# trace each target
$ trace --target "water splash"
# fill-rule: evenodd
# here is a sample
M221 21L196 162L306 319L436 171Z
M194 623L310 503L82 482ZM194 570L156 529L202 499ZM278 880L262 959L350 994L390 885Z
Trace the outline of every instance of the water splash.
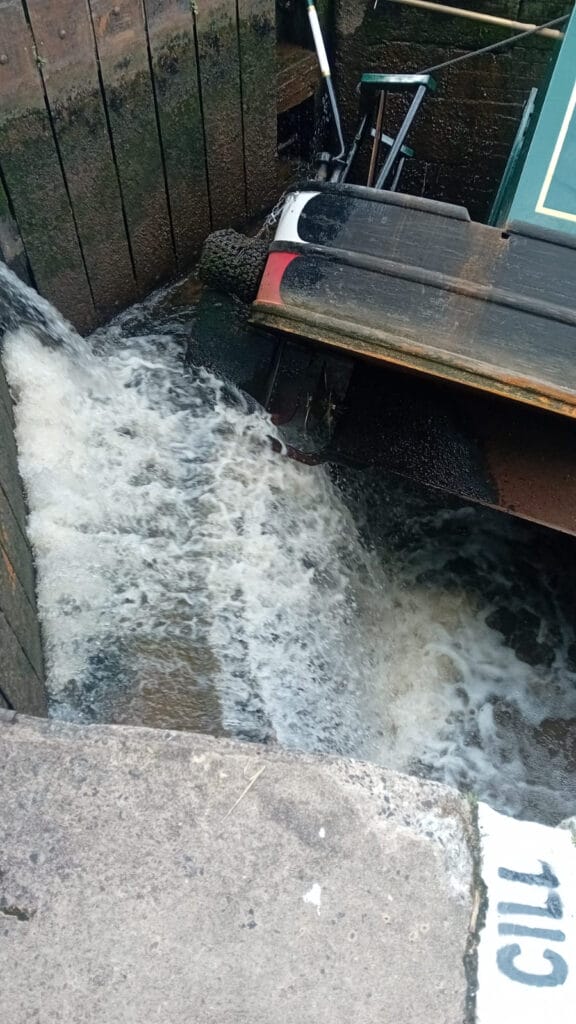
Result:
M86 343L42 304L42 328L58 346L44 344L29 326L10 331L4 342L4 363L14 396L20 463L30 503L29 533L35 553L53 713L68 717L194 728L303 749L365 758L399 769L415 771L473 790L500 809L553 822L574 812L574 762L571 723L576 717L576 678L569 665L570 628L534 560L530 530L494 514L428 495L376 473L341 474L338 487L326 469L304 467L272 452L273 424L238 391L201 368L184 370L178 324L154 305L133 311Z

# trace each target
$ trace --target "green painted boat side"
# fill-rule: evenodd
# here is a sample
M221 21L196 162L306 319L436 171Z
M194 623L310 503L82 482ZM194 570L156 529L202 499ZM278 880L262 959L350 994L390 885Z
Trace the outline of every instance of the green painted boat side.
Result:
M556 62L508 216L509 220L560 231L570 235L576 235L576 178L574 171L576 164L576 10L571 18Z

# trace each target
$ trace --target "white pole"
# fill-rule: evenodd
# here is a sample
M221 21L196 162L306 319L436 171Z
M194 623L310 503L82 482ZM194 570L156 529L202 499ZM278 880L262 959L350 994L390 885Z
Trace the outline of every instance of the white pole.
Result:
M331 77L331 73L323 36L320 25L316 7L309 3L308 6L308 14L316 50L320 68L323 77L327 78Z
M525 23L501 17L449 6L429 0L390 0L388 1L437 13L452 15L480 22L526 31L537 28L536 24ZM559 39L564 38L564 33L558 29L548 28L543 28L537 33L548 38Z

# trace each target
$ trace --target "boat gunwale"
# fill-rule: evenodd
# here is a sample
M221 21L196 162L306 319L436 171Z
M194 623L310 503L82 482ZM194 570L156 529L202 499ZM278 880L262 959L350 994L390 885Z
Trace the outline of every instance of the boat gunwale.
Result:
M298 335L332 348L342 350L374 362L390 364L505 398L571 419L576 419L576 391L548 385L526 375L501 374L495 377L491 364L465 356L457 356L445 349L435 348L435 357L431 356L430 347L405 336L375 328L369 328L354 322L309 310L291 303L289 307L256 299L250 308L250 323Z

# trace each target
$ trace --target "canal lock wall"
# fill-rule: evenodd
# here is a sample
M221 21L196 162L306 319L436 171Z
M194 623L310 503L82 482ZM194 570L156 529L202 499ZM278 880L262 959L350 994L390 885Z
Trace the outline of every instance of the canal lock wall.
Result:
M317 143L313 131L322 111L321 84L302 0L90 0L6 0L0 7L0 257L23 279L35 286L84 334L165 281L189 269L209 232L223 227L242 226L271 206L289 183L301 177ZM542 81L557 43L536 36L511 49L441 71L438 94L426 104L412 135L416 158L408 163L405 190L468 206L473 217L487 216L531 87ZM417 71L506 37L511 30L420 10L381 0L375 11L372 0L318 0L347 129L352 130L356 114L356 86L362 70ZM492 0L482 11L538 22L570 11L572 0ZM397 103L387 105L385 124L392 131L400 115Z
M41 640L36 604L33 557L26 534L26 505L18 470L16 444L13 429L12 403L3 370L0 363L0 708L15 709L35 715L45 715L47 707L43 678L43 664Z
M158 0L78 3L74 0L8 0L0 6L0 259L53 303L84 334L167 279L188 270L208 232L233 224L241 226L267 209L302 168L299 136L310 135L310 120L318 116L320 84L304 12L287 0ZM473 216L485 217L494 196L530 87L544 76L554 51L554 41L535 37L518 48L457 66L439 76L439 93L425 108L414 134L416 157L406 170L408 191L468 205ZM382 0L376 12L371 0L322 0L319 8L332 57L346 125L351 130L356 110L356 84L362 70L415 71L504 37L509 31L407 8ZM40 633L36 611L33 560L26 534L26 506L17 467L11 399L0 369L0 704L40 715L46 711ZM573 6L568 0L495 0L490 11L535 22L565 13ZM390 105L391 126L399 113Z

